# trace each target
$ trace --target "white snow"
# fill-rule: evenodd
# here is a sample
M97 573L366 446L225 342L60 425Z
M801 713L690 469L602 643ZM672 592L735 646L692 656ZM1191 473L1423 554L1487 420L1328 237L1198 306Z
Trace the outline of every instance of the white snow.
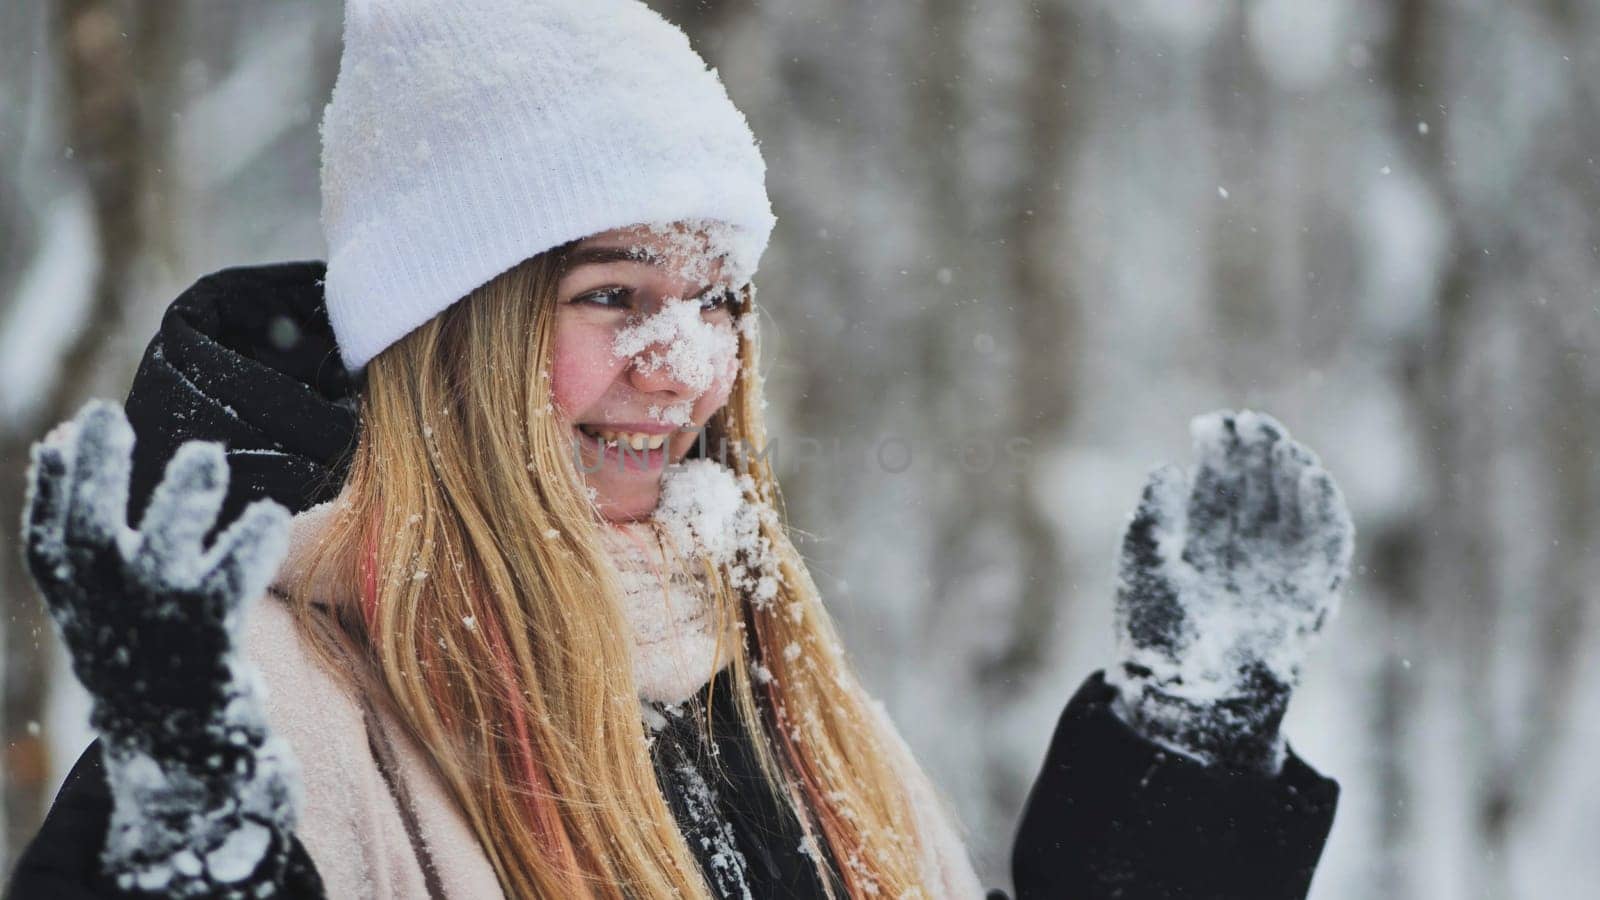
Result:
M641 700L641 716L644 724L650 732L658 732L667 727L669 723L665 716L652 704ZM653 741L653 736L647 736L647 740Z
M676 767L674 771L693 831L691 839L698 838L702 847L710 850L708 857L711 867L710 878L718 887L720 896L734 896L751 900L746 874L747 861L737 846L735 835L731 824L722 818L717 810L716 797L700 772L693 765L683 764ZM728 890L737 890L736 894L729 894Z
M723 222L696 218L687 218L671 222L642 223L640 227L655 240L653 246L636 245L634 249L649 252L667 266L667 271L676 278L694 285L711 284L721 287L739 287L748 283L755 273L748 267L749 261L738 256L738 238L734 230Z
M767 604L776 596L779 585L777 561L769 541L760 531L763 522L775 521L776 513L763 502L750 499L756 488L749 475L740 475L712 460L696 459L669 468L664 475L660 500L653 517L681 548L690 548L724 570L734 589L750 591L757 605Z
M654 421L680 427L691 424L693 420L693 400L686 400L664 406L652 405L647 408L647 416Z
M272 832L258 823L247 821L232 830L217 849L206 855L205 867L217 881L224 883L235 883L244 879L251 874L269 848Z
M1266 416L1246 411L1234 416L1238 439L1226 433L1222 413L1195 417L1190 426L1199 465L1190 477L1173 465L1154 472L1157 516L1155 531L1162 575L1174 590L1183 619L1176 649L1134 645L1119 627L1123 659L1148 668L1165 693L1199 704L1244 696L1239 677L1250 663L1262 663L1283 685L1296 685L1311 641L1338 607L1338 592L1353 549L1350 522L1339 497L1324 494L1332 483L1314 455L1304 463L1291 457L1287 430ZM1266 446L1264 433L1271 426L1283 436L1271 446L1272 477L1284 525L1255 535L1236 528L1232 520L1211 525L1229 532L1195 531L1189 507L1193 481L1203 466L1226 474L1234 469L1224 454L1235 439L1245 446ZM1243 510L1266 499L1247 490L1237 501ZM1291 519L1305 523L1302 531L1293 535L1287 528ZM1124 675L1113 666L1107 679L1120 684ZM1336 554L1327 552L1332 541L1342 541Z
M633 358L656 345L663 345L666 350L655 349L641 359L645 371L656 371L664 368L671 377L687 386L697 395L706 392L719 376L726 376L737 357L738 342L734 331L705 320L699 300L679 298L665 301L657 312L619 330L613 341L612 352L619 358Z
M192 773L116 743L105 744L106 773L113 799L112 815L103 856L109 871L147 891L164 890L177 897L204 895L207 881L224 884L237 883L256 871L271 843L271 831L261 822L270 822L284 835L292 828L297 802L297 769L285 743L271 737L257 750L253 773L228 773L229 786L217 788L218 773L208 773L203 780ZM259 704L252 704L245 718L260 718ZM206 797L227 796L226 804L209 805ZM237 727L244 722L231 722L224 727Z

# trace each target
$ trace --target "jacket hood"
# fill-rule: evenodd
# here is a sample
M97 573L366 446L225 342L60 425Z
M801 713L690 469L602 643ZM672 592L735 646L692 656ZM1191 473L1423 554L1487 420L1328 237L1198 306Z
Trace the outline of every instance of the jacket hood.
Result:
M194 439L223 443L230 467L228 493L218 522L231 522L250 501L267 496L297 514L334 497L342 486L357 433L356 384L341 362L327 315L323 292L324 263L309 261L228 268L201 278L170 305L141 361L124 407L136 437L130 493L130 519L136 523L167 464L180 444Z

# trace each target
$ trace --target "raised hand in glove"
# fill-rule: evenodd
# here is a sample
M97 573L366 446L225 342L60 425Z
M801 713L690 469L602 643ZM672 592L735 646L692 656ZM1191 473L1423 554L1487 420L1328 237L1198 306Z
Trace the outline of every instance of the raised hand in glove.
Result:
M73 670L93 698L91 723L103 738L105 767L115 804L102 862L119 887L177 897L252 897L270 894L288 860L296 778L288 747L268 733L254 671L237 654L244 604L264 592L287 550L287 511L267 500L254 503L207 548L203 543L218 514L227 484L227 465L219 444L192 442L181 447L169 464L137 531L126 524L133 432L117 405L96 400L33 447L24 531L26 560L71 655Z
M1312 451L1292 440L1284 427L1267 414L1216 412L1197 417L1190 426L1199 463L1191 478L1173 464L1153 471L1122 543L1116 610L1119 662L1107 675L1118 690L1116 713L1144 737L1206 763L1269 775L1278 772L1286 750L1278 730L1309 645L1335 610L1352 553L1354 532L1341 492Z

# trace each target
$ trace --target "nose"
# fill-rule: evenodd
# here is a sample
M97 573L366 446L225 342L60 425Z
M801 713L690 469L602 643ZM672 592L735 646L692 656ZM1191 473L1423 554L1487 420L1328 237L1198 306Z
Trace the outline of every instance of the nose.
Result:
M629 359L624 376L630 386L643 394L668 394L675 400L694 396L695 390L685 379L691 374L684 371L688 363L683 347L674 347L675 341L661 340L647 345Z

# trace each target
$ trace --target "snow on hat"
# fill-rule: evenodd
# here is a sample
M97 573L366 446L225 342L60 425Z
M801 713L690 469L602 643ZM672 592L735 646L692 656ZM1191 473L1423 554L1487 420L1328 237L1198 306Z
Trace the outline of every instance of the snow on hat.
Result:
M341 68L322 123L322 222L328 250L326 301L343 360L351 371L479 286L532 255L599 232L636 225L681 222L717 223L731 272L746 277L755 270L775 222L765 188L765 166L747 122L681 30L634 0L347 0Z

